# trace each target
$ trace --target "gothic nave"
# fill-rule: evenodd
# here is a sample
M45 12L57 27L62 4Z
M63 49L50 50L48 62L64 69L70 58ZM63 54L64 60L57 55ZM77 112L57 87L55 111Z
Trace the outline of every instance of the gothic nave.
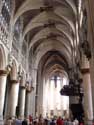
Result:
M78 120L83 119L85 124L90 125L93 123L94 117L94 12L93 14L94 6L94 0L0 0L0 125L11 125L7 122L16 118L23 120L24 118L28 119L29 115L32 115L32 117L39 117L41 113L43 118L49 117L49 118L61 116L64 119L73 119L77 118Z

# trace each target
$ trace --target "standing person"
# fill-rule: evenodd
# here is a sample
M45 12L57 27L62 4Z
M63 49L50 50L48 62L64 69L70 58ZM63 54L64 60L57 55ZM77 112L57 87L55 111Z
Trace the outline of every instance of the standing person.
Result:
M79 122L76 118L73 122L73 125L79 125Z
M53 118L52 121L51 120L50 125L55 125L55 120Z
M22 122L22 125L28 125L27 122L27 120L25 118Z
M41 114L40 114L38 122L39 125L43 125L43 118Z
M38 125L39 119L38 121L38 117L35 117L33 120L33 124L36 125Z
M84 125L84 120L82 119L79 123L79 125ZM93 123L92 125L94 125Z
M80 125L84 125L84 122L80 122Z
M56 123L58 124L56 125L63 125L63 121L61 117L58 118Z
M46 117L44 120L45 125L48 125L48 119Z
M15 125L22 125L22 120L20 119L15 119Z
M13 120L12 119L11 117L10 117L7 122L9 124L7 125L12 125Z
M32 123L33 119L31 115L29 115L29 124L32 125Z

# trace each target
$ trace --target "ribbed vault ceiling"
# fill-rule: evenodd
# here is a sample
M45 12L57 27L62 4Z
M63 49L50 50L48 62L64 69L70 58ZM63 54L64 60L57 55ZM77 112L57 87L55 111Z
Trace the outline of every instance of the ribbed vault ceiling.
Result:
M31 54L31 50L33 50L33 54L35 54L37 59L37 64L41 64L39 63L40 61L42 65L41 69L41 73L47 73L49 74L53 72L60 72L64 70L68 71L66 70L72 66L72 59L74 51L76 53L77 48L75 41L77 36L76 31L77 10L76 6L77 6L75 1L79 1L77 0L15 0L15 11L13 20L14 24L15 26L15 24L19 18L22 18L23 20L23 34L22 38L23 40L29 37L28 46L29 46L28 51L29 49L29 55Z

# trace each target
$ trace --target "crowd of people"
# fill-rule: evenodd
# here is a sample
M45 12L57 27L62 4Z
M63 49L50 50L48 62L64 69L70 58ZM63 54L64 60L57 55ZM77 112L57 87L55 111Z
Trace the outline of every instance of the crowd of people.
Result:
M84 125L83 122L78 123L80 122L76 119L74 120L66 119L61 118L63 117L59 117L47 118L49 117L43 118L41 114L39 117L36 117L34 118L30 115L28 118L23 120L19 119L14 119L13 123L11 124L7 124L10 125Z

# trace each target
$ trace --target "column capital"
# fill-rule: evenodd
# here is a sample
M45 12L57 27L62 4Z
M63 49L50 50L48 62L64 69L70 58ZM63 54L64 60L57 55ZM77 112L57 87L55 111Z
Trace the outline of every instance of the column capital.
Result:
M0 70L0 76L6 76L8 74L7 70Z
M29 92L31 92L31 90L29 86L27 88L26 86L26 91Z
M82 74L89 74L90 73L90 69L88 68L82 68L81 71Z
M17 84L18 82L18 80L11 80L9 81L13 84Z
M31 93L31 90L30 89L26 89L27 92L30 93Z
M21 89L26 89L26 86L20 86Z
M34 87L28 87L26 88L27 92L31 93L34 89Z

